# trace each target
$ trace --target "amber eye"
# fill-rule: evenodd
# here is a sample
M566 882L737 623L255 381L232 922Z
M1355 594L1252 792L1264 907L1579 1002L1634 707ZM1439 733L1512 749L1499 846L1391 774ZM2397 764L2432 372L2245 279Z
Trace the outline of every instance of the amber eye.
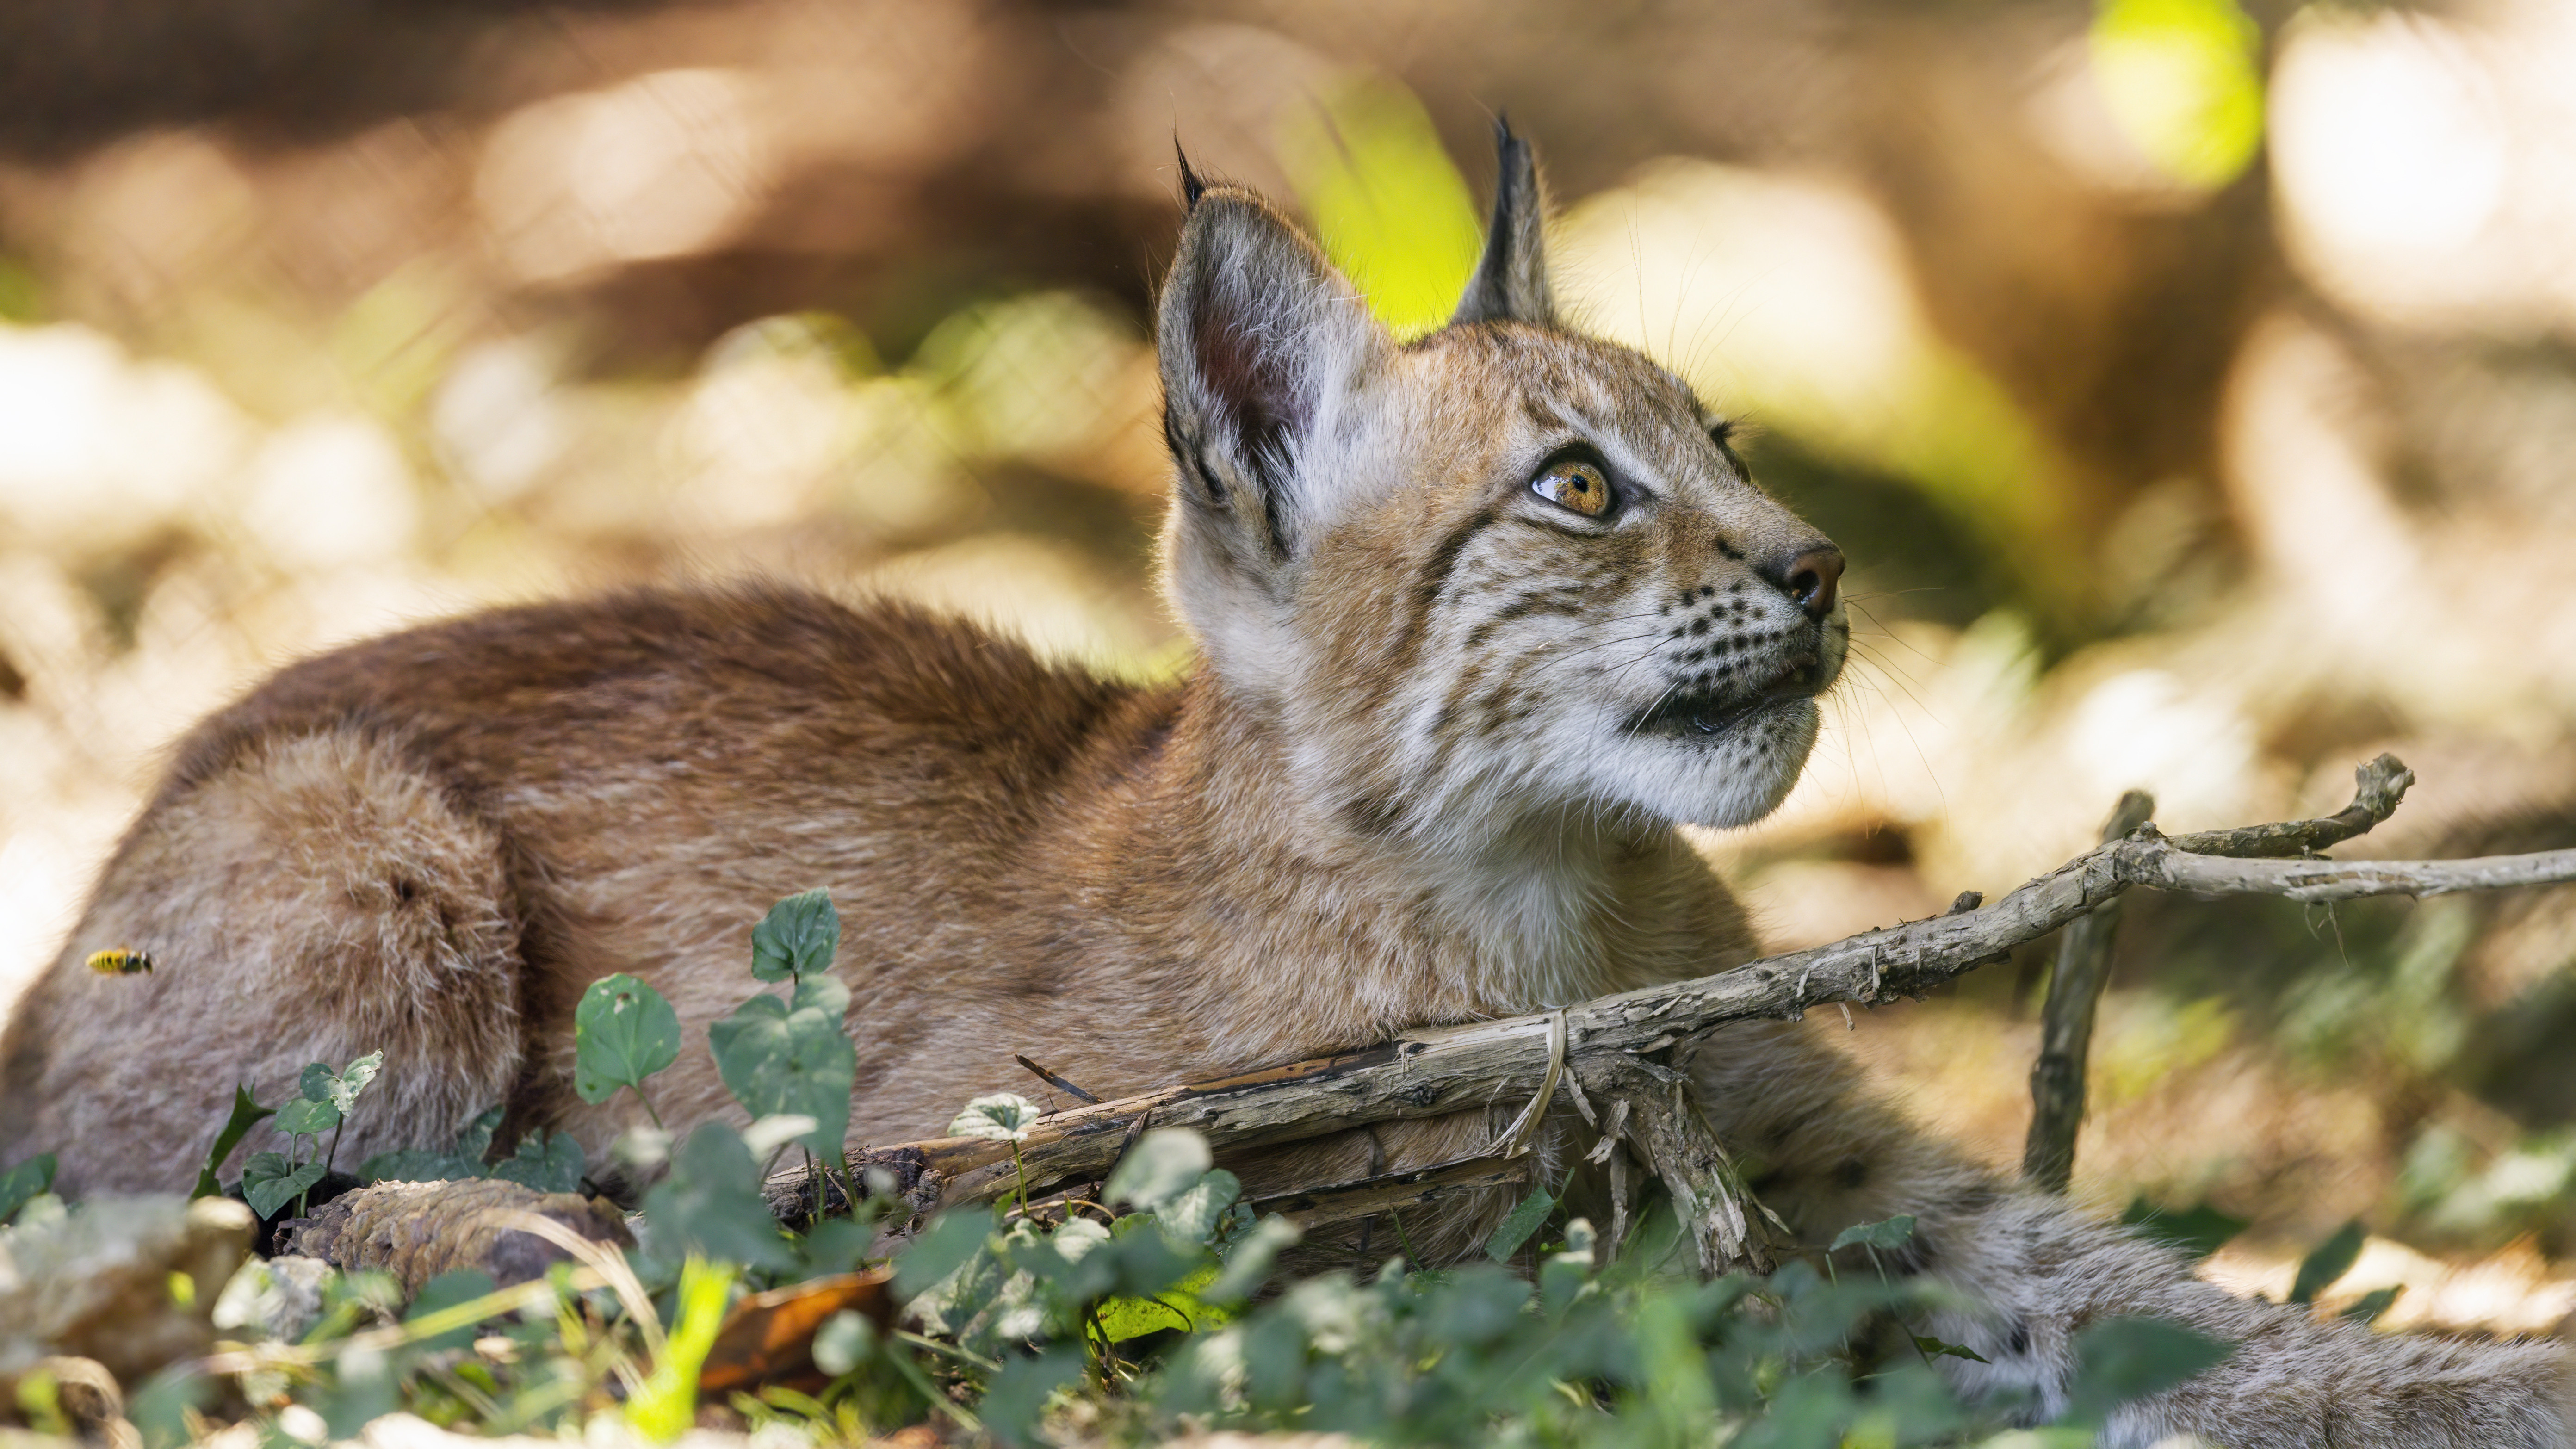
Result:
M1550 466L1532 481L1532 490L1547 500L1584 516L1596 518L1606 512L1612 500L1607 479L1597 466L1582 461L1563 461Z

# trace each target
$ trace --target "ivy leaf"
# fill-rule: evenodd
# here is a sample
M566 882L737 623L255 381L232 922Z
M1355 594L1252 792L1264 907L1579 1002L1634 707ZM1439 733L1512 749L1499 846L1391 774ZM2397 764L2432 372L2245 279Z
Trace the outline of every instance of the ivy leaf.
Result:
M357 1058L330 1079L327 1090L329 1099L344 1116L351 1111L357 1098L380 1073L384 1058L383 1052L379 1050Z
M831 968L840 942L841 924L827 890L815 889L789 896L777 902L754 928L752 972L759 981L774 982L826 972Z
M1832 1241L1829 1252L1856 1245L1870 1250L1903 1248L1914 1236L1918 1220L1912 1215L1899 1215L1885 1220L1845 1228Z
M1216 1280L1219 1267L1209 1263L1166 1290L1153 1296L1121 1295L1105 1298L1096 1309L1096 1320L1106 1337L1113 1343L1172 1329L1195 1332L1219 1327L1232 1320L1233 1314L1200 1298L1197 1293Z
M836 1378L854 1371L873 1351L876 1335L874 1325L860 1313L845 1309L827 1318L814 1335L811 1351L816 1367L826 1374Z
M340 1125L343 1119L340 1110L330 1101L302 1098L288 1103L277 1111L273 1125L280 1131L294 1135L317 1136Z
M896 1259L894 1287L897 1297L908 1301L946 1279L983 1249L995 1225L991 1210L983 1208L957 1208L941 1214L919 1233Z
M1207 1302L1222 1305L1238 1304L1251 1295L1267 1278L1280 1251L1301 1239L1302 1231L1281 1215L1273 1214L1264 1218L1236 1243L1226 1258L1224 1271L1198 1295Z
M499 1123L505 1112L505 1106L495 1105L478 1114L458 1135L453 1150L479 1167L488 1154Z
M272 1115L275 1109L261 1106L254 1101L246 1087L238 1086L229 1118L211 1147L190 1195L191 1199L222 1195L218 1174L223 1164L257 1122Z
M975 1097L950 1122L946 1136L1016 1142L1023 1141L1041 1114L1040 1109L1027 1098L1008 1092Z
M451 1149L408 1148L376 1154L366 1159L358 1173L369 1184L384 1181L435 1181L478 1178L490 1175L483 1162L505 1108L496 1105L480 1114L461 1131Z
M759 1190L757 1165L738 1133L722 1123L706 1122L694 1129L673 1154L669 1176L647 1194L644 1207L657 1254L675 1259L686 1253L758 1267L790 1269L796 1262Z
M835 998L846 1003L846 989L825 977L800 984L796 1006L765 994L750 997L732 1015L709 1025L709 1038L724 1085L755 1118L789 1115L813 1118L815 1126L798 1140L821 1156L839 1151L847 1134L856 1055L838 1011L829 1009Z
M2292 1304L2312 1304L2322 1291L2344 1276L2356 1262L2364 1245L2366 1235L2358 1219L2349 1222L2308 1255L2300 1264L2288 1300Z
M2186 1381L2234 1354L2235 1345L2214 1340L2172 1323L2148 1318L2115 1318L2100 1322L2078 1334L2073 1345L2079 1365L2069 1387L2069 1407L2060 1422L2083 1425L2101 1425L2119 1406Z
M1511 1211L1492 1233L1485 1246L1488 1256L1496 1262L1507 1262L1546 1220L1557 1204L1555 1198L1543 1186L1536 1188Z
M1103 1187L1104 1202L1125 1201L1146 1212L1158 1210L1195 1186L1209 1169L1213 1157L1205 1138L1190 1129L1166 1128L1146 1131L1118 1162ZM952 1123L952 1135L961 1135Z
M282 1153L265 1152L252 1155L246 1165L242 1183L246 1202L263 1221L276 1217L280 1210L318 1183L324 1174L324 1164L318 1160L293 1168Z
M307 1065L301 1072L299 1084L302 1099L311 1102L325 1102L331 1099L330 1088L334 1075L327 1063L315 1062Z
M1221 1168L1205 1172L1196 1183L1165 1203L1153 1213L1164 1234L1175 1242L1203 1246L1212 1240L1241 1194L1241 1183L1234 1174Z
M143 1449L183 1449L193 1441L189 1425L190 1411L206 1409L216 1400L219 1381L199 1370L194 1360L182 1360L156 1373L136 1391L129 1394L127 1416L139 1431Z
M2187 1210L2165 1209L2141 1197L2134 1200L2121 1219L2122 1224L2135 1230L2139 1236L2171 1246L2196 1261L2210 1255L2249 1226L2246 1220L2231 1216L2204 1202Z
M402 1316L405 1324L416 1324L428 1318L495 1292L494 1279L482 1269L460 1268L440 1273L424 1284ZM417 1341L412 1346L416 1352L434 1352L468 1347L477 1335L477 1324L469 1323Z
M49 1190L56 1173L57 1155L45 1152L22 1161L0 1174L0 1223L6 1223L32 1198Z
M619 973L592 982L576 1008L576 1090L585 1102L602 1103L622 1088L640 1088L644 1079L674 1063L680 1048L680 1030L675 1010L657 990L631 975Z
M584 1155L580 1144L571 1135L559 1132L550 1135L538 1128L521 1139L514 1154L493 1165L486 1176L513 1181L542 1193L565 1193L577 1191L584 1171Z
M1034 1356L1012 1356L992 1379L978 1412L988 1431L1005 1444L1041 1444L1036 1432L1046 1404L1057 1389L1082 1378L1086 1354L1080 1347L1056 1346Z
M1928 1357L1951 1356L1979 1363L1990 1363L1981 1355L1963 1345L1946 1342L1934 1336L1913 1335L1913 1340L1919 1351Z

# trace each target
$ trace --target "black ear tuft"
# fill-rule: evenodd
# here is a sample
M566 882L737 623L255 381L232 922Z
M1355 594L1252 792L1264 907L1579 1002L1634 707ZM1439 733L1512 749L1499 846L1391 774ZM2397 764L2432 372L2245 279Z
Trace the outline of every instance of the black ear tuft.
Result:
M1545 325L1553 323L1553 305L1545 271L1543 232L1544 200L1532 147L1511 130L1506 116L1497 115L1498 181L1492 220L1480 262L1451 321L1455 324L1509 320Z
M1194 172L1176 134L1174 140L1176 158L1178 162L1186 210L1194 208L1207 189L1205 181Z

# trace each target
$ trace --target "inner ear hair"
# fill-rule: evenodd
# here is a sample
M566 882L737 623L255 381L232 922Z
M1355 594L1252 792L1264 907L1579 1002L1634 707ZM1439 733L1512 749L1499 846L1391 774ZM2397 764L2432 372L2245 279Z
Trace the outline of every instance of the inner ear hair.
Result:
M1294 226L1249 191L1217 183L1204 186L1189 209L1178 254L1158 305L1158 357L1165 390L1165 431L1189 501L1229 516L1237 558L1287 558L1303 530L1293 476L1302 445L1377 342L1378 327L1351 286Z
M1545 201L1532 146L1512 131L1506 116L1496 116L1498 177L1493 215L1479 263L1452 318L1453 325L1508 320L1548 327L1555 322L1552 298L1546 275L1543 230Z

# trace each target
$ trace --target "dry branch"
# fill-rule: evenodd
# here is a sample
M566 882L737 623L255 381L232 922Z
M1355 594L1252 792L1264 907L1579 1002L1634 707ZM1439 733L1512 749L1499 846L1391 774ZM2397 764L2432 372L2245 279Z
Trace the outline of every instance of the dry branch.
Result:
M2023 1172L2027 1180L2049 1192L2063 1192L2071 1180L2075 1143L2085 1108L2085 1073L2097 1004L2107 980L2111 949L2118 925L2119 899L2114 896L2065 927L2047 990L2041 1049L2031 1071L2033 1115L2026 1142ZM2119 841L2149 822L2154 810L2153 797L2134 789L2123 794L2099 835L2103 845Z
M1424 1029L1361 1050L1067 1110L1040 1119L1020 1149L1032 1185L1103 1177L1141 1122L1199 1130L1220 1154L1315 1137L1384 1120L1431 1117L1529 1102L1560 1068L1577 1103L1590 1096L1634 1105L1627 1146L1663 1177L1694 1227L1705 1262L1717 1267L1749 1249L1742 1196L1731 1188L1723 1152L1676 1085L1670 1050L1730 1021L1800 1017L1809 1006L1916 996L2073 922L2133 886L2188 892L2276 894L2307 902L2576 881L2576 850L2448 862L2362 862L2283 858L2352 838L2388 817L2413 775L2387 755L2358 770L2356 800L2336 816L2167 839L2148 826L2081 856L1984 906L1747 963L1718 973L1516 1018ZM980 1139L938 1139L867 1152L860 1161L889 1170L912 1203L981 1201L1000 1195L1015 1183L1009 1145ZM1644 1073L1656 1091L1643 1091L1631 1073Z

